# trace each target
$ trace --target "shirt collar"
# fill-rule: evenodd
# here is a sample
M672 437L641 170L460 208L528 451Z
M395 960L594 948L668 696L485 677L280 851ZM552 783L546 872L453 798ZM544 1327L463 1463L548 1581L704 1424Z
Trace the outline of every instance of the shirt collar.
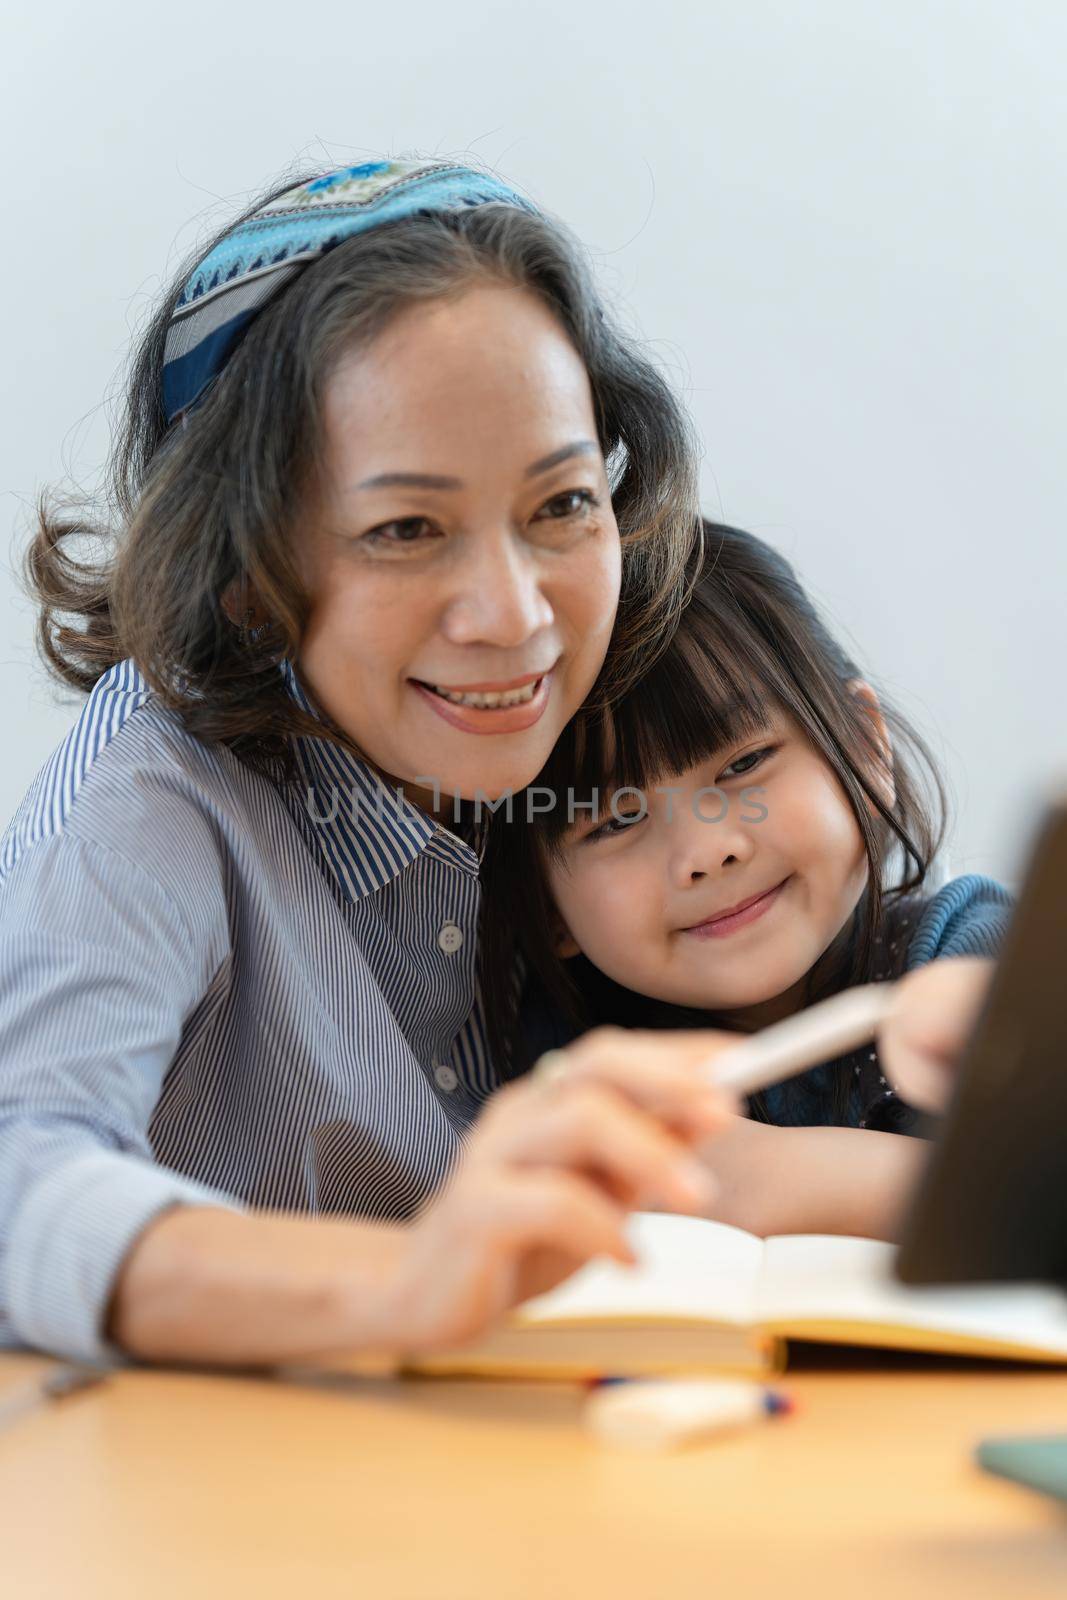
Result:
M298 798L306 819L343 890L352 899L364 898L396 877L422 853L443 860L474 876L478 873L480 854L383 781L370 764L332 741L311 736L296 736L293 741L302 779ZM303 711L320 720L291 662L284 659L280 666L288 691Z

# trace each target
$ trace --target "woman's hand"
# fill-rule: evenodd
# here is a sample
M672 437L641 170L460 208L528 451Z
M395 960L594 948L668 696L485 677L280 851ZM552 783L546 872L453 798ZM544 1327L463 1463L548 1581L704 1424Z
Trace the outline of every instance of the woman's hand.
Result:
M993 959L973 957L949 957L926 964L898 980L891 1011L878 1032L878 1053L886 1074L900 1094L920 1108L940 1110L949 1096L957 1060L968 1038L986 996L995 965Z
M696 1070L731 1038L718 1033L665 1033L600 1027L561 1053L566 1070L556 1079L531 1075L497 1092L487 1106L450 1181L409 1228L401 1266L396 1319L403 1355L444 1348L476 1337L516 1304L557 1284L594 1256L606 1255L624 1263L633 1260L623 1232L629 1211L651 1204L678 1211L707 1212L715 1181L693 1152L730 1120L734 1105Z
M477 1336L517 1302L554 1285L595 1255L630 1260L622 1230L628 1211L646 1203L699 1212L709 1200L710 1176L694 1161L693 1150L727 1120L735 1105L706 1082L697 1068L732 1039L714 1032L672 1035L601 1028L563 1052L568 1071L562 1081L533 1076L494 1094L445 1188L408 1227L338 1218L234 1211L207 1205L176 1205L153 1219L138 1236L119 1271L106 1317L106 1334L121 1349L141 1359L267 1365L372 1353L376 1359L444 1348Z

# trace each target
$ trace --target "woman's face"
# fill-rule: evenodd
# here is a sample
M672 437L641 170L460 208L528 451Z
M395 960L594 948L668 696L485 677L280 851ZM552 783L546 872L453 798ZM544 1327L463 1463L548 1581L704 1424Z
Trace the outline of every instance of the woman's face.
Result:
M577 822L566 837L563 864L550 869L551 890L566 930L559 947L562 956L580 952L615 981L636 992L681 1005L734 1012L732 1020L742 1030L763 1026L799 1008L806 974L846 924L867 883L868 863L860 828L837 777L791 718L776 710L764 734L744 741L644 795L649 809L644 819L620 826L608 808L609 794L598 819ZM639 815L642 800L632 791L620 791L615 811ZM759 895L767 898L737 919L712 921Z
M368 350L341 359L324 395L328 494L309 511L304 547L312 613L299 658L300 673L373 765L417 803L434 810L435 794L496 798L531 781L593 684L606 652L620 594L620 546L585 367L560 325L537 297L515 288L485 285L402 312Z

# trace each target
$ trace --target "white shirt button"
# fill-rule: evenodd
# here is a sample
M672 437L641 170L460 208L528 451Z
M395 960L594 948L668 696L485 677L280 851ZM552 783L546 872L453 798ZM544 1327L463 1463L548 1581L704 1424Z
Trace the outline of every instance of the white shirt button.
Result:
M456 1088L458 1081L457 1075L453 1068L446 1063L436 1063L434 1073L435 1082L444 1092L451 1092Z
M438 944L442 951L450 954L458 950L463 941L463 934L461 930L455 923L447 922L441 927L438 936Z

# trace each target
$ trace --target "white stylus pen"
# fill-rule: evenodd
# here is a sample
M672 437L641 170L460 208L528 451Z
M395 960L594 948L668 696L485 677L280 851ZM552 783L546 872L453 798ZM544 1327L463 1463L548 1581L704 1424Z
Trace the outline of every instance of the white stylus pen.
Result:
M752 1094L872 1040L891 1005L895 982L882 982L851 988L742 1040L709 1062L705 1071L714 1084L739 1095Z

